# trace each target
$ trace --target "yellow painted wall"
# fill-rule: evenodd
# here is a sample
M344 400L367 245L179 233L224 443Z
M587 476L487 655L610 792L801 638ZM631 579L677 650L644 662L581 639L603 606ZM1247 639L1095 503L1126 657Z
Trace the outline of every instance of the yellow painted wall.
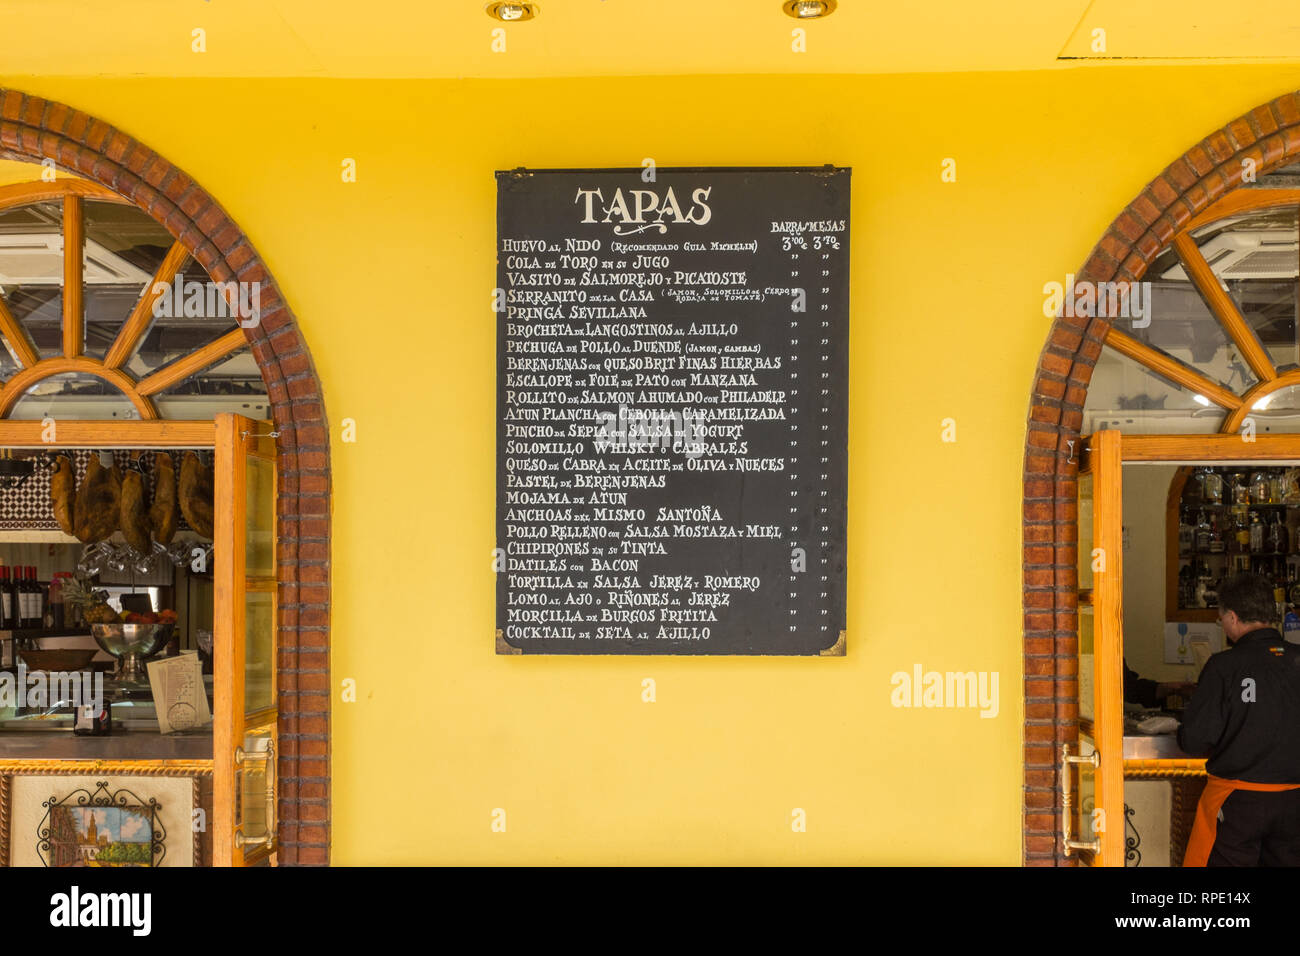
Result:
M333 680L356 679L359 701L333 704L334 863L646 862L1018 863L1021 851L1020 468L1029 388L1046 332L1041 285L1078 267L1113 216L1167 163L1212 129L1300 83L1296 67L1108 67L1020 74L814 78L709 77L494 81L161 80L21 79L9 84L66 102L120 126L196 176L228 209L266 258L300 320L323 381L335 439ZM517 166L630 166L649 156L661 165L839 164L853 167L848 656L843 659L526 659L493 654L494 376L494 169ZM890 675L918 663L927 669L998 671L1002 703L996 720L969 711L892 708ZM356 445L337 442L344 416L358 422ZM641 703L641 678L658 680L658 703ZM956 418L958 443L940 443L940 421ZM360 181L341 183L340 162L355 157ZM957 159L958 182L939 181L944 157ZM492 809L506 808L508 832L490 832ZM790 832L794 807L808 811L807 833Z

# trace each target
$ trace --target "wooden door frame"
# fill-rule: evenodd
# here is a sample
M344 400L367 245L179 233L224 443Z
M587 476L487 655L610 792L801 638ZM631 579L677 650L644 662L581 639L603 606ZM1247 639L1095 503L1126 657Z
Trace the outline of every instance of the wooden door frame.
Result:
M1117 432L1101 432L1085 441L1079 465L1081 478L1086 472L1092 479L1093 521L1092 548L1101 552L1105 562L1101 571L1094 571L1092 590L1079 591L1079 604L1093 607L1093 720L1089 732L1099 759L1095 774L1095 805L1106 811L1102 828L1096 832L1100 852L1094 855L1095 863L1101 866L1124 866L1123 719L1123 679L1122 675L1123 607L1122 478L1124 436ZM1080 556L1081 561L1092 562L1091 554ZM1105 515L1117 516L1110 522L1103 521ZM1114 482L1099 480L1113 476Z
M1300 434L1263 434L1247 438L1240 435L1216 433L1204 435L1123 435L1121 442L1121 459L1124 464L1145 462L1182 465L1196 465L1212 463L1275 461L1300 461Z
M98 449L121 448L215 448L216 421L141 421L137 420L111 421L80 420L56 421L48 426L39 420L0 420L0 447L29 449L54 448L85 448Z

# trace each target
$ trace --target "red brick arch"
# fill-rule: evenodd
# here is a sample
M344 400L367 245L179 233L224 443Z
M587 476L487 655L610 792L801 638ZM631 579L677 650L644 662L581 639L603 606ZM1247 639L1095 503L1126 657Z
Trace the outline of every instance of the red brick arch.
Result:
M1028 865L1070 865L1073 859L1064 856L1059 828L1061 790L1057 772L1061 744L1077 740L1077 459L1067 441L1077 450L1088 386L1110 324L1106 318L1057 317L1041 355L1031 396L1024 462L1023 583L1025 698L1024 755L1024 862ZM1112 223L1077 275L1079 281L1137 281L1178 229L1227 192L1242 186L1243 160L1253 159L1258 174L1300 160L1300 93L1289 93L1248 112L1192 147L1149 184Z
M328 433L321 386L296 321L256 250L215 199L188 175L127 134L71 107L11 90L0 90L0 149L6 157L39 161L52 158L56 165L116 191L147 212L183 244L216 281L259 282L261 287L261 323L245 331L268 390L280 446L279 517L279 695L280 863L292 865L323 865L329 862L330 810L329 728L330 512L330 466Z

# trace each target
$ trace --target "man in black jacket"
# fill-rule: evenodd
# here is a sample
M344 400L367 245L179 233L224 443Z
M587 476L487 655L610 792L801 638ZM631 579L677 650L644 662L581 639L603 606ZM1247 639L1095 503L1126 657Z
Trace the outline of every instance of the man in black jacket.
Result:
M1187 754L1207 756L1207 785L1199 803L1184 866L1300 866L1300 646L1285 642L1271 622L1277 617L1272 585L1259 575L1242 574L1219 586L1219 622L1231 647L1207 660L1178 732L1178 743Z

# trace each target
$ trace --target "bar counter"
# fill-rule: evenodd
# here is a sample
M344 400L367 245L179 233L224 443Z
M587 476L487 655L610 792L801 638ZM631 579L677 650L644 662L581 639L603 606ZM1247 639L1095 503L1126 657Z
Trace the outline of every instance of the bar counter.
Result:
M1153 735L1138 734L1124 736L1123 756L1125 760L1173 759L1184 760L1197 759L1183 752L1177 744L1176 735L1171 734Z

